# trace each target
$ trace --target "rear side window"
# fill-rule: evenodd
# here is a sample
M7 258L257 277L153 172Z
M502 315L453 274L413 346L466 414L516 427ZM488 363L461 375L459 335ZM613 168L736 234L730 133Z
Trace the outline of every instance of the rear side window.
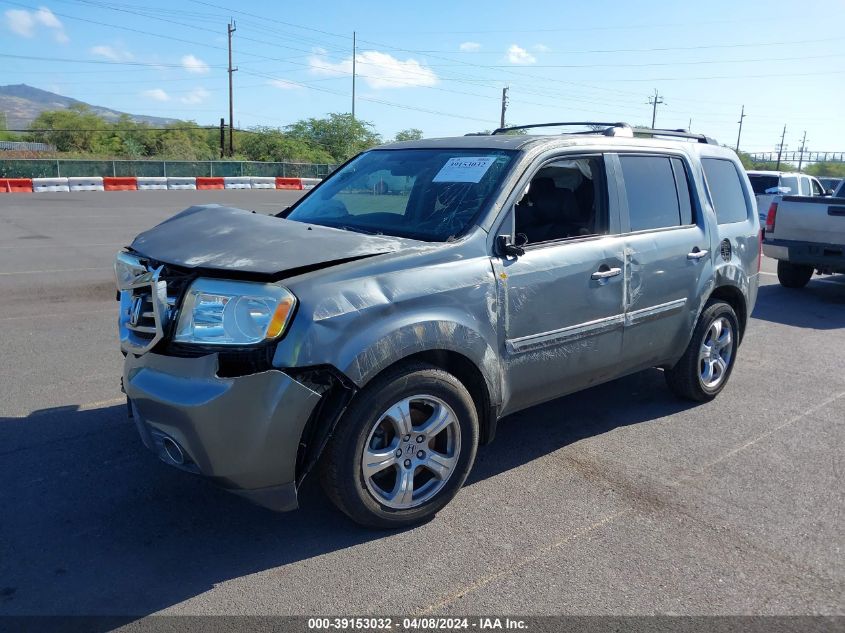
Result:
M689 191L682 162L678 160L683 183L676 186L674 160L663 156L622 156L620 158L628 205L630 228L632 232L637 231L678 226L691 223L691 211ZM683 209L679 199L684 200Z
M719 224L725 224L745 221L748 217L748 208L739 172L732 161L720 159L705 158L701 160L708 186Z

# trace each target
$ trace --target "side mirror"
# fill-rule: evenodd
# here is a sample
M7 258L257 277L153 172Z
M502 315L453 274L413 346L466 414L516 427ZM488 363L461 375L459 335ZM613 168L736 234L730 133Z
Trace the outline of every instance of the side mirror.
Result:
M833 196L835 192L834 189L826 189L824 193L825 196Z
M515 240L509 235L499 235L497 238L497 246L500 253L509 257L517 257L525 254L524 246L528 243L528 239L526 235L522 233L517 233Z

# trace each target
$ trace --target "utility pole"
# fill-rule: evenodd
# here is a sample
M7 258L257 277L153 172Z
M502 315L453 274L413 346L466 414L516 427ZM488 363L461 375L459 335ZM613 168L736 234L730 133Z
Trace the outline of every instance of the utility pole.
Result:
M806 130L804 132L801 144L800 152L799 156L798 171L801 171L804 155L806 140Z
M743 121L746 116L744 113L744 104L742 107L740 119L738 120L739 128L736 146L735 150L738 154L739 151L741 134L742 130Z
M352 68L352 107L351 112L352 116L352 120L355 121L355 112L356 90L356 60L357 54L356 37L356 33L357 32L353 31L353 45Z
M786 130L786 124L784 126L782 134L781 141L778 147L778 155L776 167L776 171L780 169L781 158L783 153L784 145Z
M687 131L690 132L691 132L692 128L692 120L690 117L688 124Z
M222 159L225 155L225 120L222 116L220 119L220 158Z
M508 94L509 88L505 86L502 90L501 115L500 118L500 128L505 128L505 123L506 113L508 102Z
M227 26L228 38L228 66L229 88L229 146L228 151L230 156L234 155L233 142L233 73L239 69L232 67L232 35L236 30L235 22L232 19Z
M658 94L658 90L655 88L654 96L649 98L648 104L653 106L652 129L655 129L656 121L656 113L658 104L665 104L661 95Z

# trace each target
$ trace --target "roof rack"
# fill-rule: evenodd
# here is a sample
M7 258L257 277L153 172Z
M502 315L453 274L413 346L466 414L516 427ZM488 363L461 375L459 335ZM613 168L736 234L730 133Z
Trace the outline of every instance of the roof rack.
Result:
M685 138L712 145L718 145L717 141L702 134L694 134L684 129L668 129L633 127L623 122L589 122L556 122L504 127L494 130L491 134L495 135L513 131L545 127L579 127L590 126L596 128L605 128L576 132L580 134L602 134L608 136L632 136L636 134ZM565 134L574 134L570 132Z
M718 145L717 140L702 134L694 134L685 129L671 129L649 128L633 128L634 134L649 134L653 136L666 136L684 138L696 140L700 143Z
M595 122L589 121L587 122L559 122L532 124L515 126L502 127L495 130L490 134L494 135L519 130L542 127L560 127L565 126L569 127L580 126L578 127L588 126L605 127L605 130L595 130L595 133L607 133L608 129L617 128L630 128L631 126L623 122Z

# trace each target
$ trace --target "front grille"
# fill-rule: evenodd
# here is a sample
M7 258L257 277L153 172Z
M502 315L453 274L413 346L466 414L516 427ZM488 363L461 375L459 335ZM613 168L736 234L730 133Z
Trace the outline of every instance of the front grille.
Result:
M135 332L140 336L147 336L151 339L157 331L155 313L150 292L144 292L136 290L132 292L132 309L134 310L136 301L141 302L138 306L138 311L137 322L133 324L131 320L127 324L127 328Z
M120 293L120 309L119 324L122 348L129 353L142 354L150 350L169 335L181 297L189 282L189 276L182 271L169 270L166 266L135 257L138 271L134 278Z

